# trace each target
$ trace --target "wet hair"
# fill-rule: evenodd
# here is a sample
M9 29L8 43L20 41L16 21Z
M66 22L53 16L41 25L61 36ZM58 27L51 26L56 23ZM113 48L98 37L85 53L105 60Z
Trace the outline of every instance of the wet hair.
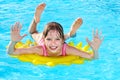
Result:
M45 27L43 33L43 35L45 38L50 30L55 30L59 32L60 38L62 38L63 41L64 39L64 35L63 31L64 33L63 28L64 27L60 26L62 25L56 22L49 22Z

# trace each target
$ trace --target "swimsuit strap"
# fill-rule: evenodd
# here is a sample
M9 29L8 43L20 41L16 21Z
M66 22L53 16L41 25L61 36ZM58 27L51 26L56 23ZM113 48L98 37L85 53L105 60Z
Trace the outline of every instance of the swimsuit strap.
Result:
M44 42L43 39L41 39L39 40L39 44L43 49L43 56L48 56L45 45L44 46Z
M43 56L48 56L45 45L41 45L43 49Z
M62 56L65 56L66 54L66 48L67 44L65 43L64 42L62 49Z

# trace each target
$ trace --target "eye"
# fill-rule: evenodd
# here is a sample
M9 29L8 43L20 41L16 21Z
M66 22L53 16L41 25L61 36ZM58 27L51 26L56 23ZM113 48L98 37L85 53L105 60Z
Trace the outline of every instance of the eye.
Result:
M60 38L56 38L56 40L60 40Z
M46 40L50 41L52 39L48 38Z

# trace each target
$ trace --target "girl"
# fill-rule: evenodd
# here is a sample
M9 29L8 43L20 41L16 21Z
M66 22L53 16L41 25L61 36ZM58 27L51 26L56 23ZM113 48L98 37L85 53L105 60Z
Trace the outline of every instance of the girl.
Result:
M11 39L10 43L8 47L8 54L13 54L17 55L22 54L31 54L33 53L45 56L57 56L74 55L79 56L84 58L93 59L91 58L96 58L97 53L98 55L98 50L103 40L103 39L104 38L100 39L100 34L99 36L98 31L97 29L95 34L93 31L93 40L91 41L88 40L88 37L86 40L91 47L93 51L93 54L89 54L86 52L84 52L75 48L76 47L69 46L66 42L65 44L65 40L62 26L59 23L55 22L51 22L46 25L41 37L39 37L39 42L38 40L39 45L30 47L28 48L21 48L17 49L15 48L15 44L26 36L26 35L25 33L22 37L20 34L20 31L22 27L20 23L18 22L14 24L11 29Z

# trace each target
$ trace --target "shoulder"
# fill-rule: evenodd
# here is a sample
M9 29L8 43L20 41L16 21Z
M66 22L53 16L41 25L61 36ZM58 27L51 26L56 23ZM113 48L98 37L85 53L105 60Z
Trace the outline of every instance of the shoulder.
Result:
M74 53L76 49L76 48L67 44L66 47L66 54L70 55Z
M66 45L66 53L68 54L72 51L73 47L67 44Z

